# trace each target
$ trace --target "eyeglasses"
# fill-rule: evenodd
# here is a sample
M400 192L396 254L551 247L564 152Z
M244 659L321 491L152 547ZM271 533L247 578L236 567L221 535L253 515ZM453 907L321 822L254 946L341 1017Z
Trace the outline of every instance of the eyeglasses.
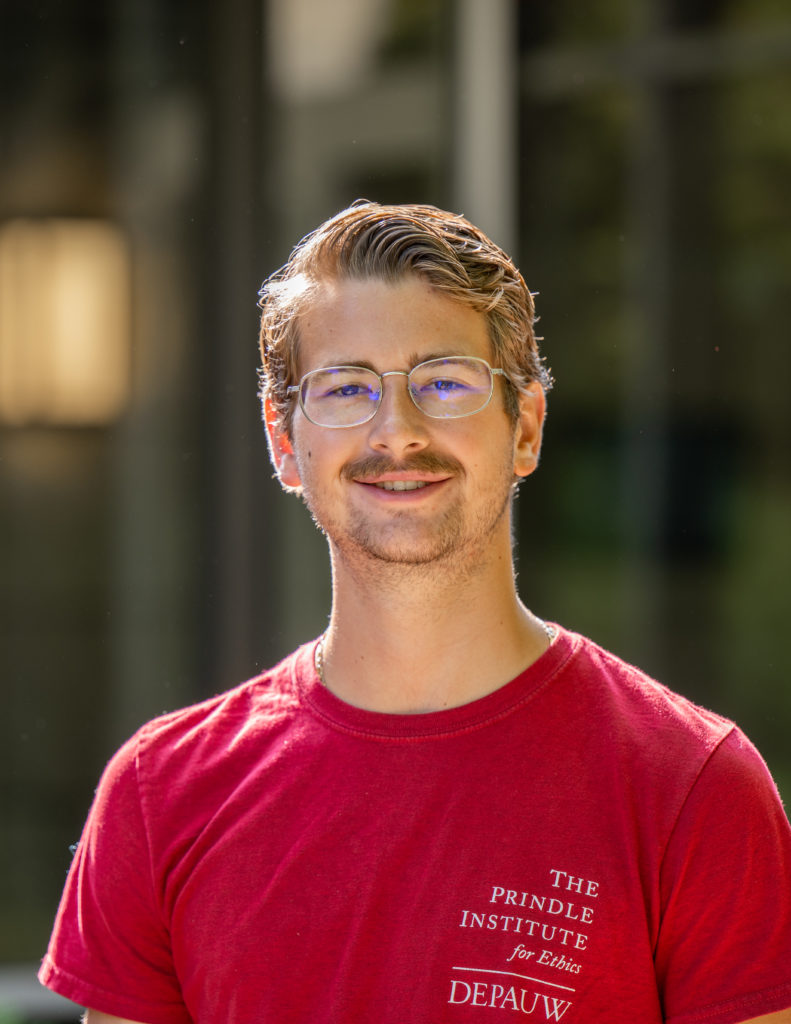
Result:
M299 404L306 418L315 425L330 428L354 427L370 421L382 403L384 377L399 375L407 377L407 390L415 406L428 417L439 419L463 418L482 411L490 402L493 392L493 375L506 376L504 369L492 368L483 358L458 356L433 359L418 364L409 371L390 371L380 374L370 369L357 366L333 366L313 370L304 375L298 384L288 387L287 393L298 395Z

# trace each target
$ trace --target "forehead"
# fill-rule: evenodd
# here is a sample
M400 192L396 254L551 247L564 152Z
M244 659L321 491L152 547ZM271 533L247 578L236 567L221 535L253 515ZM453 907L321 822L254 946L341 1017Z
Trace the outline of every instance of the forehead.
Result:
M411 277L392 283L378 280L345 280L320 282L312 291L299 318L299 374L321 366L364 362L379 370L407 369L426 358L460 354L491 358L491 346L486 318L480 313L459 301L438 291L419 278Z

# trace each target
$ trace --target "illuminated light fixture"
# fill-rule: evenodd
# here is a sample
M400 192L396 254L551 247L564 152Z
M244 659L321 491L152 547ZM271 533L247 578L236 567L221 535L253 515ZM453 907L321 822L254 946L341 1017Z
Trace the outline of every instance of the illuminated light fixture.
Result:
M0 421L17 426L41 424L76 426L105 425L118 417L126 405L130 387L130 274L128 250L120 228L102 219L13 219L0 226Z

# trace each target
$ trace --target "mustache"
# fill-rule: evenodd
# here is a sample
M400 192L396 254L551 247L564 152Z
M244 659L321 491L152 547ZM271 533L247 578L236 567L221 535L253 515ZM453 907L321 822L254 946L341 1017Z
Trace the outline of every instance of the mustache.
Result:
M358 480L390 473L407 472L443 473L456 474L462 471L461 463L452 456L435 454L430 452L419 452L405 460L397 461L383 455L372 455L346 463L341 470L341 478L348 480Z

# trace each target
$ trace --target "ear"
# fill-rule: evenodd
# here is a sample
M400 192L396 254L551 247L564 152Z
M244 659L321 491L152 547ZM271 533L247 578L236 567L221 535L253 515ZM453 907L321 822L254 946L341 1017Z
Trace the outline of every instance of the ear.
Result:
M301 482L297 462L290 437L284 427L280 416L268 396L264 401L264 416L271 462L285 491L301 491Z
M529 384L525 390L519 393L519 414L517 422L514 443L514 472L517 477L527 477L537 468L540 453L546 408L546 400L544 390L538 382L534 381Z

